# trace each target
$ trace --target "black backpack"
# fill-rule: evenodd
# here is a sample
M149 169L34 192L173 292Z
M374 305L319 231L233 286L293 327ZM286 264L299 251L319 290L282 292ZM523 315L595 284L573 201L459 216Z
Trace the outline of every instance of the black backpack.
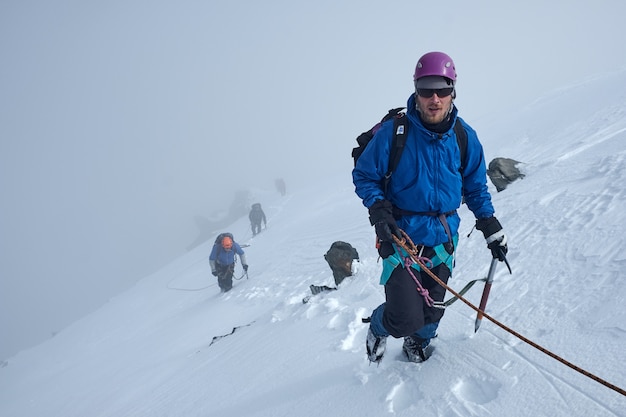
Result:
M218 235L215 240L214 245L218 245L221 247L222 242L223 238L227 236L230 237L233 242L234 242L233 234L231 233L226 232Z
M408 125L405 112L403 113L404 107L400 107L389 110L387 114L374 126L369 130L360 134L356 139L358 144L352 151L352 156L354 160L354 165L356 166L357 161L375 134L379 129L383 123L393 118L394 122L394 134L387 173L383 180L383 192L386 192L392 173L398 165L400 158L406 142L407 129ZM460 172L462 176L466 165L467 133L458 119L455 122L454 128L460 152L461 164Z

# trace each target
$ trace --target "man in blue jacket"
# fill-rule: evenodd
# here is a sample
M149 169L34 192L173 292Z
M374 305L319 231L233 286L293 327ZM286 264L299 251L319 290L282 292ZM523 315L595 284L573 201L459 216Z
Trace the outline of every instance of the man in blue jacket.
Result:
M234 241L232 234L225 233L218 236L209 257L209 261L213 276L217 277L219 286L222 292L226 292L232 289L235 264L235 255L239 255L243 268L247 273L248 267L244 251L238 243Z
M357 194L369 210L370 220L376 231L380 255L383 259L381 282L385 287L386 301L373 311L366 342L369 361L379 362L384 354L387 337L404 338L403 350L410 361L418 362L426 360L430 354L429 342L435 335L444 310L427 306L427 301L416 289L415 277L434 301L444 301L445 289L414 264L408 270L403 255L393 243L393 235L400 237L401 228L421 250L421 255L432 260L432 272L446 283L452 272L460 218L456 211L464 200L477 219L476 228L482 231L494 257L504 262L507 249L507 239L495 215L487 185L486 168L482 146L475 131L457 115L457 109L454 104L456 77L455 64L449 56L440 52L431 52L422 56L417 63L414 75L415 93L408 98L406 144L385 192L382 186L382 179L388 171L390 150L394 134L394 121L383 123L358 160L353 171L353 180ZM468 135L463 167L453 125L458 120Z

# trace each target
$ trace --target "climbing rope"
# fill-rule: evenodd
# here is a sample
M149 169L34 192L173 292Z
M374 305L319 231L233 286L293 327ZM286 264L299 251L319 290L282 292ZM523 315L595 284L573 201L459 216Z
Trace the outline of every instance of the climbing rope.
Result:
M196 288L184 288L174 287L170 285L173 280L180 278L178 277L173 277L167 284L166 288L171 290L180 291L186 291L190 292L201 291L210 287L216 286L218 284L216 283L209 284L207 285L202 287Z
M238 259L237 255L235 255L233 263L228 267L231 268L232 276L233 274L233 279L238 280L242 280L245 276L247 280L248 279L248 275L246 270L244 270L241 276L237 277L234 272L235 268L235 266L238 262L239 257Z
M411 257L407 256L405 259L405 269L407 270L414 281L417 287L417 291L424 299L424 301L428 307L434 307L435 302L430 295L428 289L424 288L415 275L412 270L411 266L413 262ZM432 261L427 258L421 258L424 263L429 263L429 261L432 266Z
M233 273L233 279L238 280L240 280L244 278L245 276L247 280L248 279L248 275L247 271L244 271L240 277L236 277Z
M186 291L190 292L201 291L210 287L216 286L217 282L212 283L196 288L182 288L172 285L173 281L179 280L182 275L187 272L192 268L195 268L197 264L201 263L203 260L198 260L193 263L185 267L176 273L166 284L166 288L170 290L181 291Z
M394 235L394 240L397 245L405 250L414 263L418 265L435 281L472 309L502 329L547 355L576 371L626 397L626 390L623 389L575 365L550 351L527 338L497 320L481 310L462 296L463 295L451 288L429 269L418 255L418 249L405 232L401 230L403 236L402 240Z

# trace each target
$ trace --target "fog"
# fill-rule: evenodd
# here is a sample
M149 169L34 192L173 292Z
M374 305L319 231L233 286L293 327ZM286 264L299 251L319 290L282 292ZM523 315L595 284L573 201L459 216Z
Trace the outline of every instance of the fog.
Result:
M426 51L443 50L454 58L459 76L457 104L466 120L477 128L501 109L524 107L547 91L626 66L622 43L626 33L622 20L626 6L618 1L501 4L496 1L486 2L344 1L207 2L184 0L173 2L128 0L102 2L4 0L0 7L0 360L45 339L213 234L209 223L226 215L239 192L256 202L275 191L274 180L283 177L289 190L344 171L350 182L351 152L357 134L373 125L389 108L404 105L412 89L412 73L417 58ZM589 100L599 100L611 91L601 91Z

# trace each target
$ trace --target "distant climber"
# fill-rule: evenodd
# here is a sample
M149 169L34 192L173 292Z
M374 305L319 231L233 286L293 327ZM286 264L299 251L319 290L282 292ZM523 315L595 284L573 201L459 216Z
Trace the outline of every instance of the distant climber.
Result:
M275 180L275 185L281 196L285 196L286 194L286 186L285 181L281 178L279 178Z
M248 272L248 266L244 252L240 245L234 241L232 233L221 233L216 239L209 257L209 261L212 273L218 280L218 284L222 292L226 292L232 289L236 255L239 255L244 271Z
M254 236L261 232L261 223L265 227L267 227L267 223L265 214L262 208L260 203L256 203L252 205L251 210L249 214L249 218L253 235Z

